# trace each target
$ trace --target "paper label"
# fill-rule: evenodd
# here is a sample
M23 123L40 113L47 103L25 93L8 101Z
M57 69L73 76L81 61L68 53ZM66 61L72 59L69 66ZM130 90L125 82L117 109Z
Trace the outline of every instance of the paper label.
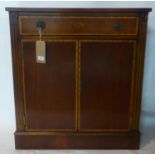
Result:
M46 63L46 45L45 41L44 41L38 40L40 41L36 41L36 62L39 63Z

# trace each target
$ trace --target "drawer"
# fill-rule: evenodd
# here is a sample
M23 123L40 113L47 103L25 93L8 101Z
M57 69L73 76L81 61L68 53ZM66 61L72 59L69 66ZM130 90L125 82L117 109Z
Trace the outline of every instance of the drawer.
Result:
M74 16L76 17L68 16L20 16L19 18L20 30L20 34L23 35L38 35L38 32L36 26L37 21L41 21L45 23L45 27L43 31L43 35L136 35L138 31L138 17L120 17L116 16L112 17L93 17L86 17Z

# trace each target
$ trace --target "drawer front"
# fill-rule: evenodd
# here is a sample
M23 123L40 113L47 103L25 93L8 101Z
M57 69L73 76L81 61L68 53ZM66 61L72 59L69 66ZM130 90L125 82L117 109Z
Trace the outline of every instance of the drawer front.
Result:
M36 27L36 23L39 21L43 21L45 24L45 28L43 31L43 35L136 35L138 31L138 17L120 17L116 16L112 17L87 17L83 16L83 17L62 16L61 16L20 16L19 18L20 30L20 34L23 35L38 35L38 31Z

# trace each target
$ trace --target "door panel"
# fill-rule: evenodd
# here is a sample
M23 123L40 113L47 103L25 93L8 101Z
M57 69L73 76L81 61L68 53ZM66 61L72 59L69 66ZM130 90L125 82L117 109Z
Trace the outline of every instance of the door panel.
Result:
M76 57L76 41L46 41L46 50L47 60L46 64L42 64L36 63L35 50L35 41L22 41L23 49L24 68L25 92L25 104L26 120L27 130L75 130L75 107L76 73L75 69Z
M131 102L131 96L132 74L133 60L135 48L135 41L118 41L81 41L80 43L81 75L81 92L80 97L81 95L80 108L80 130L95 131L100 130L98 131L123 130L128 130L130 126L130 120L131 115L130 111L132 103Z

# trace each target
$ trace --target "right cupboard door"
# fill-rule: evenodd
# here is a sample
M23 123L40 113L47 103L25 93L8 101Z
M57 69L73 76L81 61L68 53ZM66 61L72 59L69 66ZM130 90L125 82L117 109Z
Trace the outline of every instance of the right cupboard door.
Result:
M102 131L126 131L130 130L131 123L132 119L132 97L133 93L132 88L134 84L134 79L133 81L134 73L134 63L136 47L136 42L131 40L81 40L79 44L80 44L80 89L79 122L79 131Z

